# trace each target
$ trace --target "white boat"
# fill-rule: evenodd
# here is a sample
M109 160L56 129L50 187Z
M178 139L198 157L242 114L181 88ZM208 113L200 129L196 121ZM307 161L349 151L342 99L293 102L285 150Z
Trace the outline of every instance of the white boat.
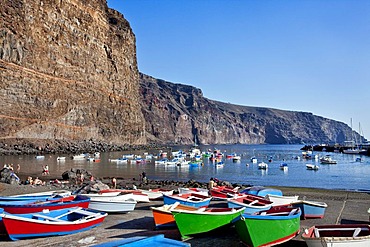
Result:
M268 169L268 164L264 162L262 162L258 164L258 169Z
M85 160L86 156L85 154L78 154L80 155L76 155L72 156L72 159L75 160Z
M302 239L304 239L308 247L366 247L370 246L370 226L367 224L342 224L340 225L317 225L305 230L302 235Z
M14 197L14 198L18 197L22 197L41 196L57 196L57 195L62 197L69 196L70 196L72 192L67 190L56 190L52 191L38 192L32 193L22 194L7 196L10 197Z
M319 166L318 165L310 164L306 164L307 171L308 170L318 170L319 168Z
M153 200L161 198L163 198L163 196L164 194L168 195L172 195L174 191L173 190L159 189L153 189L145 190L141 189L140 191L145 194L148 195L149 199L149 200Z
M166 162L170 161L166 158L164 158L160 160L156 160L155 162L156 166L158 164L164 165L168 163Z
M150 202L149 198L147 194L145 194L139 190L131 190L113 189L107 189L105 190L101 190L100 193L102 193L119 192L121 196L122 195L130 195L128 196L132 198L137 202Z
M327 155L321 158L320 159L320 163L323 164L337 164L337 161L333 159L332 159L330 155Z
M133 211L137 203L134 199L131 198L127 199L126 196L122 195L119 195L115 196L108 196L94 197L90 197L90 199L89 208L92 209L109 213L127 213Z
M233 161L237 161L241 160L241 156L240 155L236 155L236 153L232 158Z
M209 190L208 189L200 188L191 188L179 187L178 190L179 194L184 194L193 193L200 194L206 196L210 195L209 194Z
M57 161L65 161L66 159L67 158L63 156L59 156L58 158L57 156Z
M177 158L175 158L166 162L166 165L177 165L181 163L181 159Z
M273 202L272 206L285 205L289 204L300 201L298 200L299 196L282 196L270 194L267 194L264 198L269 201Z
M118 158L116 159L109 159L110 162L123 163L128 163L128 159L126 158Z
M38 155L34 158L39 159L44 159L46 157L43 155Z

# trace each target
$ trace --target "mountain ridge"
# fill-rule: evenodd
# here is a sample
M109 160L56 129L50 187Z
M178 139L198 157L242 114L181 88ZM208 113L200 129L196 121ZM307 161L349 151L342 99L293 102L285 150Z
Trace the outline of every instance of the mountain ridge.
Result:
M192 144L195 140L199 144L266 143L340 143L351 138L352 129L343 123L314 115L310 113L287 111L277 109L234 105L205 98L201 89L184 84L172 83L151 77L139 72L136 54L136 39L129 22L121 13L108 7L105 0L80 1L76 0L25 1L21 0L6 0L0 10L0 106L0 138L3 143L20 140L35 144L73 145L73 143L105 143L109 146L122 145L171 144Z

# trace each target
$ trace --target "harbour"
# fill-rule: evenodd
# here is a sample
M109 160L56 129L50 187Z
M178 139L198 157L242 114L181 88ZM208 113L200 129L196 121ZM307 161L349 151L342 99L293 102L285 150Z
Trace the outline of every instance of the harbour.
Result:
M238 145L199 146L200 151L212 150L216 148L224 153L223 166L217 166L207 158L202 158L203 165L196 166L156 165L154 159L142 163L130 162L124 163L110 162L110 159L116 159L131 152L117 152L101 153L99 161L95 162L87 159L73 160L71 154L45 155L43 159L36 159L35 155L1 156L0 160L1 164L13 164L15 168L18 163L21 167L20 174L43 178L60 177L63 172L72 169L84 169L90 172L96 177L118 177L139 179L142 172L146 172L148 179L157 180L164 180L187 181L191 179L202 182L206 182L212 177L233 183L267 186L281 186L347 190L358 191L370 191L370 185L370 165L370 157L363 155L357 155L327 152L313 152L313 156L323 157L329 155L338 162L333 165L321 164L319 158L303 159L302 154L302 145ZM136 150L131 154L141 155L145 152L158 156L158 150ZM226 154L237 153L242 159L235 161L226 158ZM41 176L43 165L48 165L50 176ZM192 147L178 146L168 150L182 150L186 151ZM268 169L258 169L258 163L263 162L268 163ZM306 164L318 165L319 170L308 170ZM282 163L287 163L287 169L279 169ZM56 160L60 156L66 156L65 160L61 161ZM256 164L251 162L252 156L258 160Z

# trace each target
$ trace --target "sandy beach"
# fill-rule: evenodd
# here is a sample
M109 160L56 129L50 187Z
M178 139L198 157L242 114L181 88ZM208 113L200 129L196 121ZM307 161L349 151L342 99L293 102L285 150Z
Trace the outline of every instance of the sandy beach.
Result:
M177 229L159 230L155 230L152 214L150 207L163 205L163 200L161 199L147 203L138 203L134 211L127 214L109 214L102 225L87 231L71 235L16 241L10 241L5 234L0 237L0 245L3 246L69 246L92 246L96 244L119 239L137 236L150 236L163 234L168 238L180 240L180 235ZM325 190L318 189L279 187L282 190L284 195L299 195L301 200L302 198L313 201L321 201L328 204L324 219L317 219L301 220L301 231L313 225L326 224L333 224L355 222L369 222L369 216L367 211L370 206L370 196L368 193L347 191ZM223 230L197 236L187 241L192 246L243 246L234 228L221 229ZM57 189L51 185L35 187L22 185L17 186L0 183L0 195L11 195L25 193L29 193ZM292 240L279 246L307 246L299 235ZM217 206L222 206L227 203L220 201L212 201L210 205Z

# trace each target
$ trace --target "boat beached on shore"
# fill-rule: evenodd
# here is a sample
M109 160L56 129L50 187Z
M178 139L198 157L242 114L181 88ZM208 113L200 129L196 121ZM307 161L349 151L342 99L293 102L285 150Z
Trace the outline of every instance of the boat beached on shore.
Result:
M341 224L337 225L319 225L313 226L308 229L306 229L302 235L302 239L304 239L308 247L339 247L344 246L353 247L351 246L360 247L366 247L370 246L370 228L369 224Z
M247 214L244 214L234 220L236 230L243 243L249 246L270 246L280 244L294 238L299 233L300 227L300 218L301 212L299 208L279 207L273 207L269 210L265 211L261 211L251 215Z
M13 214L7 213L2 209L0 209L0 217L1 217L7 233L11 240L16 240L39 237L46 237L60 235L66 235L88 230L101 224L107 215L107 213L95 211L79 207L70 208L55 210L45 210L37 213L21 214Z

